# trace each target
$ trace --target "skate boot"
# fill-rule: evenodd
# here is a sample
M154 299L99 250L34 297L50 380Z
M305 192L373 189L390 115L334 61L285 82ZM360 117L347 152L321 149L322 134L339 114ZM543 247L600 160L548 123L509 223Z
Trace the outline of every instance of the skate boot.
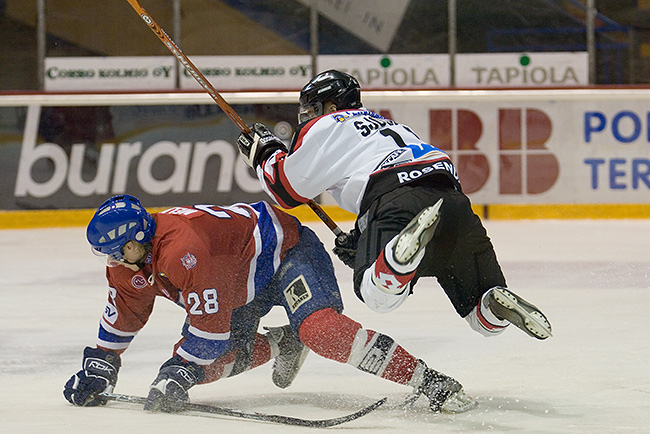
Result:
M470 410L478 406L478 402L474 399L465 394L462 386L459 382L452 378L432 369L427 368L423 375L423 379L419 387L415 387L412 395L408 397L405 403L408 406L412 406L419 397L423 395L429 399L429 405L431 410L435 412L460 413Z
M493 287L486 297L487 306L497 318L509 321L532 337L542 340L552 336L550 323L542 312L535 306L515 294L506 288L502 287Z
M277 345L279 350L279 354L275 359L272 372L272 380L275 385L280 388L286 388L291 385L298 373L309 351L305 345L297 339L289 325L279 327L265 327L268 332L266 335L268 339Z
M415 217L411 221L399 234L393 248L393 258L400 264L406 264L410 262L420 254L424 249L433 236L439 220L439 211L443 201L441 198L435 204L424 209Z

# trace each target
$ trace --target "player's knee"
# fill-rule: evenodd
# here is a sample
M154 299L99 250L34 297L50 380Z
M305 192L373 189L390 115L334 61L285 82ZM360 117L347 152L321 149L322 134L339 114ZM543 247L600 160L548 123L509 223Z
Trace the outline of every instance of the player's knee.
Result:
M371 266L364 274L360 286L360 293L365 304L372 310L379 313L385 313L393 311L403 304L408 297L410 289L410 286L405 289L402 293L396 294L383 291L375 284L373 277L374 270Z
M317 354L323 357L343 363L347 362L349 357L352 346L358 331L362 326L348 317L335 311L333 308L326 308L313 313L304 320L299 329L300 340L309 348Z

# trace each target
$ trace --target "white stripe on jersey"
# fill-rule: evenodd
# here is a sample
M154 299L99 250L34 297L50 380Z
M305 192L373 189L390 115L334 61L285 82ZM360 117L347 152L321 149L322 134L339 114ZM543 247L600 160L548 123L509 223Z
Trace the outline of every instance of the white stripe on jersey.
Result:
M179 355L184 359L188 361L196 363L196 364L205 366L209 365L215 361L217 359L202 359L195 356L194 356L186 351L181 347L179 347L176 352Z
M250 303L254 298L256 293L255 288L255 282L257 266L257 261L262 251L262 243L259 225L256 225L253 232L253 236L255 243L255 254L251 260L249 266L249 270L247 282L247 297L246 304Z
M265 207L271 218L274 226L277 239L277 242L274 253L273 262L274 270L278 269L281 263L281 258L282 246L284 242L284 232L278 220L277 216L274 211L272 206L266 202L263 202Z
M197 337L208 340L223 341L227 341L230 337L230 332L220 333L212 333L201 330L193 326L188 326L188 332Z
M130 342L122 342L118 343L102 340L98 338L97 340L97 344L99 347L106 348L112 350L122 350L127 348L130 344Z
M102 317L100 321L101 326L108 332L117 336L124 337L133 337L137 335L138 331L132 332L125 332L117 329L113 327Z

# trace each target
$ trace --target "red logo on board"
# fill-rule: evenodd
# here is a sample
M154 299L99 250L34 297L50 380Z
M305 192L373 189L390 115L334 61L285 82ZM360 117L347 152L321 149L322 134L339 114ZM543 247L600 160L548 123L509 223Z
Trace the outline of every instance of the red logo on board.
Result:
M483 133L482 119L472 110L457 109L429 110L430 132L429 142L448 153L457 168L464 193L472 193L481 189L487 181L493 167L498 167L499 194L538 194L549 190L555 183L559 176L559 164L556 156L545 147L552 131L552 122L548 115L541 110L528 108L498 109L498 137L494 138L498 148L498 162L491 162L476 146Z

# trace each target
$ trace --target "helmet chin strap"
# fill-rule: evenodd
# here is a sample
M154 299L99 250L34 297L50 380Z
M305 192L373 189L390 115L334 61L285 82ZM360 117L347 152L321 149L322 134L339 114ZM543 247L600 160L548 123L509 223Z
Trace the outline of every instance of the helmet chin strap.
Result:
M125 267L130 269L135 272L136 272L140 271L143 267L138 264L130 263L123 260L124 261L120 261L119 264Z
M145 262L146 258L152 247L151 243L143 244L139 243L137 244L142 250L142 254L138 260L134 262L130 262L125 259L121 260L120 264L136 272L139 271L145 267Z

